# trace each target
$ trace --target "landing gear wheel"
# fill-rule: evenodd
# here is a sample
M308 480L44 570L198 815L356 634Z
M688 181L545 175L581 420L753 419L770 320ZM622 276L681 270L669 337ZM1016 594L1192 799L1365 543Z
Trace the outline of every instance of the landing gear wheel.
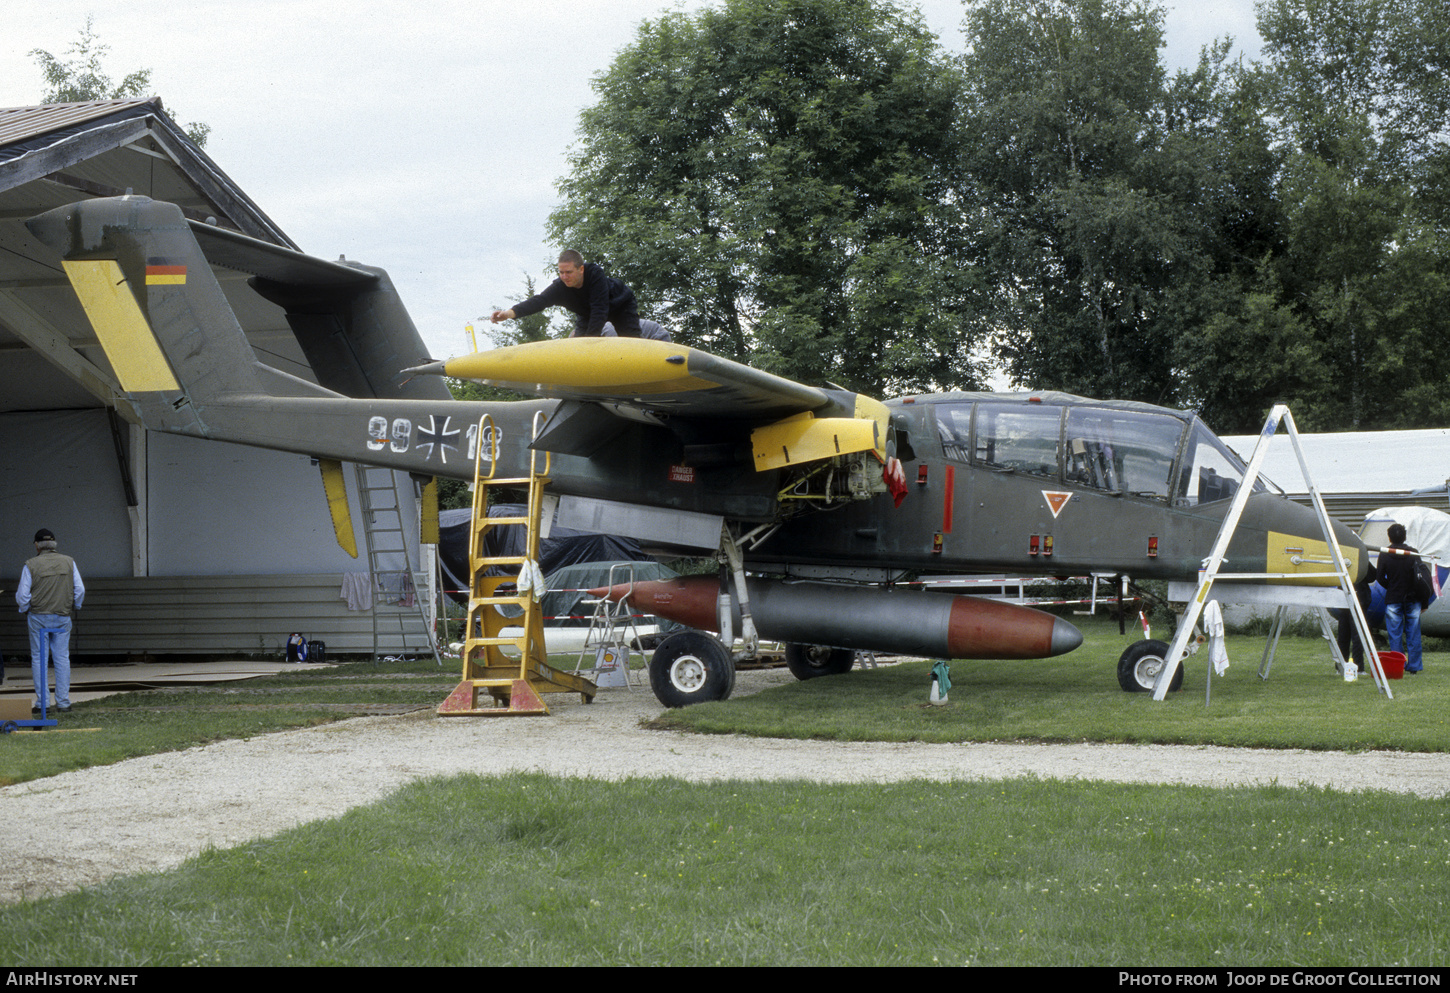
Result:
M850 671L854 666L856 653L848 649L832 648L828 646L787 643L784 652L785 663L793 675L800 681L823 676L842 674Z
M1135 643L1123 652L1118 663L1118 680L1124 692L1152 692L1159 674L1165 664L1169 645L1158 640L1144 640ZM1181 662L1169 688L1170 692L1181 690L1185 667Z
M699 631L687 630L670 635L662 641L652 657L649 666L650 686L659 701L667 707L676 707L729 698L735 683L735 667L730 653L716 637Z

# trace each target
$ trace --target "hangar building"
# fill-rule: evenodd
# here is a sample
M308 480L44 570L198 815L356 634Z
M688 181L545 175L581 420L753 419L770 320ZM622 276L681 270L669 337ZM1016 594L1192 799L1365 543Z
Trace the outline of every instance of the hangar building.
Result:
M296 246L166 115L158 98L0 109L0 468L0 652L11 657L29 654L23 620L12 604L21 564L34 553L31 537L42 525L55 531L61 551L75 556L89 590L71 648L76 655L243 653L282 654L289 632L326 641L330 653L373 651L375 618L382 651L427 650L425 622L417 610L386 620L373 610L351 609L342 594L348 577L369 572L367 554L354 559L338 546L316 464L302 456L156 433L130 422L109 364L58 262L24 227L25 219L78 200L135 193L178 204L190 218L294 250ZM248 289L248 274L208 258L259 359L296 376L317 381L282 309ZM412 482L401 475L396 512L416 569L430 547L418 545L418 518ZM356 488L349 484L354 522L362 521ZM420 588L421 602L432 604L429 588Z

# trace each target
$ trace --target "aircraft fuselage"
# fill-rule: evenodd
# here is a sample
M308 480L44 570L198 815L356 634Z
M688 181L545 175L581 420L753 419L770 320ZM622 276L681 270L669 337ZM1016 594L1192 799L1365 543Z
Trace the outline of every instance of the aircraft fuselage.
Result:
M791 479L787 470L753 471L743 450L747 427L721 423L710 438L682 438L665 425L597 416L611 428L593 438L566 435L560 445L590 454L547 453L552 493L714 515L746 525L777 522L779 527L746 554L757 567L808 564L845 569L869 567L926 572L998 572L1059 575L1112 572L1145 579L1192 579L1209 551L1242 473L1242 464L1190 413L1047 394L1035 401L1019 394L948 394L891 402L894 449L902 460L909 491L899 507L885 491L797 513L783 493ZM260 412L254 397L236 397L236 417L226 398L212 399L201 409L152 413L188 433L397 468L419 474L472 478L481 429L488 437L483 464L485 475L496 450L500 477L525 475L532 460L542 470L546 455L530 446L560 406L553 399L488 403L271 397ZM1246 572L1281 567L1296 552L1309 559L1324 537L1311 511L1262 485L1251 495L1229 551L1228 569ZM1348 529L1336 527L1337 541L1363 565L1358 540ZM1044 431L1036 436L1017 431L1034 423ZM964 435L954 435L951 418L960 420ZM1031 451L1038 461L1015 457Z
M810 556L839 565L870 563L923 572L969 571L1064 575L1112 572L1145 579L1193 579L1212 546L1243 472L1243 465L1194 415L1141 404L1116 404L1044 392L1035 401L1029 394L953 394L889 402L910 493L898 508L887 493L828 512L791 520L753 553L757 561L795 562ZM1227 568L1240 572L1290 569L1289 558L1315 558L1303 549L1324 548L1322 529L1312 511L1261 485L1251 495L1229 551ZM1336 525L1336 540L1353 556L1360 545L1349 529ZM1309 563L1299 571L1325 571L1324 565Z

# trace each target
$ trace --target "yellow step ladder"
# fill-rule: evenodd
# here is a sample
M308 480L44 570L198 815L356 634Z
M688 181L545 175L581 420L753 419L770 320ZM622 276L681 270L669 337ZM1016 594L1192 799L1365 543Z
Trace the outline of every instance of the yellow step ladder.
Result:
M533 591L520 588L520 575L527 576L526 563L537 569L540 521L544 487L548 484L549 458L545 453L543 472L537 471L538 452L531 452L528 477L497 478L499 459L496 430L490 415L484 415L479 424L470 543L470 587L461 681L437 711L440 716L516 716L549 714L541 695L554 692L578 692L585 703L591 702L598 688L590 679L552 668L547 661L540 602ZM485 556L485 537L492 528L520 524L527 525L527 547L525 556ZM526 517L488 517L488 495L491 490L526 487L528 492ZM494 707L480 707L480 690L493 698ZM543 414L536 415L533 434L538 435ZM505 616L499 608L512 607L514 616ZM489 467L484 475L485 452Z

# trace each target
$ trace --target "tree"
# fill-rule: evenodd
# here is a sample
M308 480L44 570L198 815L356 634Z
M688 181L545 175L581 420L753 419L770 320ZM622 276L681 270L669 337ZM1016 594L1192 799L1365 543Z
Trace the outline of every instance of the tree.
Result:
M94 18L89 14L79 38L68 47L69 60L65 61L42 49L33 49L29 54L39 65L45 77L47 89L40 99L40 103L60 103L98 101L144 97L151 84L152 69L140 69L126 75L119 84L115 84L102 63L110 47L101 42L93 30ZM187 135L197 147L203 147L210 132L210 125L194 122L183 127Z
M919 18L880 0L726 0L719 9L669 14L641 25L636 39L594 83L600 101L581 115L580 143L559 186L564 200L549 222L553 238L600 261L636 291L643 315L658 318L680 340L804 381L830 380L863 391L910 391L975 384L978 373L971 359L974 272L963 258L963 208L957 201L956 74Z
M1276 261L1275 280L1282 290L1278 309L1291 315L1324 357L1326 369L1320 388L1296 399L1314 412L1308 425L1323 428L1393 427L1445 423L1450 407L1441 397L1450 366L1443 344L1450 332L1450 243L1447 239L1446 110L1450 105L1450 16L1441 0L1261 0L1257 5L1265 58L1257 68L1266 114L1285 165L1279 182L1285 209L1285 250Z
M1284 300L1276 263L1284 251L1284 213L1279 187L1284 158L1272 148L1272 135L1264 119L1261 80L1237 60L1229 61L1230 42L1224 41L1205 47L1196 70L1179 72L1167 90L1166 123L1170 135L1184 135L1197 161L1199 263L1196 281L1183 280L1176 288L1178 331L1173 345L1172 368L1181 385L1176 402L1197 408L1206 421L1221 431L1255 432L1273 403L1322 391L1327 376L1322 351ZM1300 405L1301 419L1312 415Z
M1262 206L1266 187L1263 137L1232 115L1224 101L1226 44L1207 51L1197 71L1166 81L1158 53L1162 43L1162 9L1146 0L984 0L969 6L965 29L969 46L963 60L967 99L966 199L978 197L982 205L977 254L994 292L990 322L999 330L998 355L1015 383L1167 404L1196 400L1180 363L1182 335L1203 323L1234 291L1235 278L1254 263L1251 247L1269 237L1252 213Z

